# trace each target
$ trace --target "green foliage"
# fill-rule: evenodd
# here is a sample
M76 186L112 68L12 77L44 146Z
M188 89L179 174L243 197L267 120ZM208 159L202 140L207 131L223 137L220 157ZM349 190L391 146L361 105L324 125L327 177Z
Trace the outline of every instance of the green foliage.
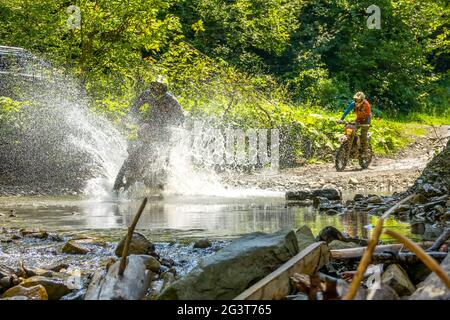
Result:
M449 7L445 1L405 0L383 0L376 2L382 13L381 30L368 30L366 9L373 1L365 0L149 0L122 1L118 0L79 0L72 3L62 0L2 0L0 4L0 44L24 47L78 77L81 86L90 96L93 109L106 115L117 124L121 122L135 96L160 74L168 78L170 87L192 118L207 117L218 123L244 128L281 128L285 139L285 147L298 158L317 159L331 159L343 127L334 124L356 90L363 90L372 104L375 117L372 130L374 151L384 154L391 153L406 145L411 134L419 134L404 121L423 123L449 123L450 109ZM80 28L69 28L67 24L70 14L65 11L70 4L80 6L81 21ZM17 109L18 103L1 99L0 121ZM386 119L398 119L398 123Z

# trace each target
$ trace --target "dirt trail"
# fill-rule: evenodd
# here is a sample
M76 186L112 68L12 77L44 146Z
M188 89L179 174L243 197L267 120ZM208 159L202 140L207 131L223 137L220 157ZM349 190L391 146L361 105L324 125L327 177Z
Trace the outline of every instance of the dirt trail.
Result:
M375 157L368 170L361 171L356 163L349 165L344 172L336 172L333 163L323 164L309 164L301 167L285 169L275 174L254 174L237 176L230 179L233 185L242 187L249 186L275 190L291 190L309 188L320 188L326 186L337 187L342 190L351 190L363 193L374 191L388 192L401 191L412 185L426 165L432 158L436 150L441 150L450 136L450 126L442 126L438 127L430 127L426 136L419 137L406 148L392 157Z

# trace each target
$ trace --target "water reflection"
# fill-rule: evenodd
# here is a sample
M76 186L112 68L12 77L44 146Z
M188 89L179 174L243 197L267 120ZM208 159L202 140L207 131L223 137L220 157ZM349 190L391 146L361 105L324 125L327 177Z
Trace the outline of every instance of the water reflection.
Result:
M353 237L370 237L369 230L365 227L369 224L376 225L377 217L368 217L366 213L349 212L343 215L329 216L319 213L311 207L297 207L287 206L283 198L246 198L242 199L218 198L200 198L173 198L162 201L149 201L138 225L139 229L163 229L196 230L201 234L219 236L234 236L258 231L267 232L273 232L286 228L297 228L303 225L308 225L316 235L324 227L331 225ZM27 227L37 227L61 229L100 229L123 228L130 224L140 205L140 201L122 202L107 202L72 200L50 199L38 202L32 198L9 202L3 198L0 202L0 211L7 212L8 208L15 207L19 216L9 222L25 223ZM391 219L385 223L391 228L416 240L421 240L423 236L416 231L421 227L415 225L413 230L408 222Z

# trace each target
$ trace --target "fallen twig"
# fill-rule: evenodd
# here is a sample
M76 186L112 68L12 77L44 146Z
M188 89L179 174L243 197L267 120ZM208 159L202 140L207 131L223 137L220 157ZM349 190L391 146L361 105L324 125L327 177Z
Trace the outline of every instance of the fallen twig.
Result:
M124 246L120 263L119 270L119 275L122 276L125 270L127 262L127 258L129 251L129 246L131 242L134 231L134 230L143 211L146 205L148 199L146 197L141 204L141 205L132 223L128 229L127 237Z

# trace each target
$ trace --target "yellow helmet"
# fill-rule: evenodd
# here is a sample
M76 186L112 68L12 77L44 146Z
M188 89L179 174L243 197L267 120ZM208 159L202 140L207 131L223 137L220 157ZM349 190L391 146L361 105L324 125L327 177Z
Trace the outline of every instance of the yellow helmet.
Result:
M361 101L365 100L365 94L362 92L358 92L354 95L353 99L356 101L360 100Z

